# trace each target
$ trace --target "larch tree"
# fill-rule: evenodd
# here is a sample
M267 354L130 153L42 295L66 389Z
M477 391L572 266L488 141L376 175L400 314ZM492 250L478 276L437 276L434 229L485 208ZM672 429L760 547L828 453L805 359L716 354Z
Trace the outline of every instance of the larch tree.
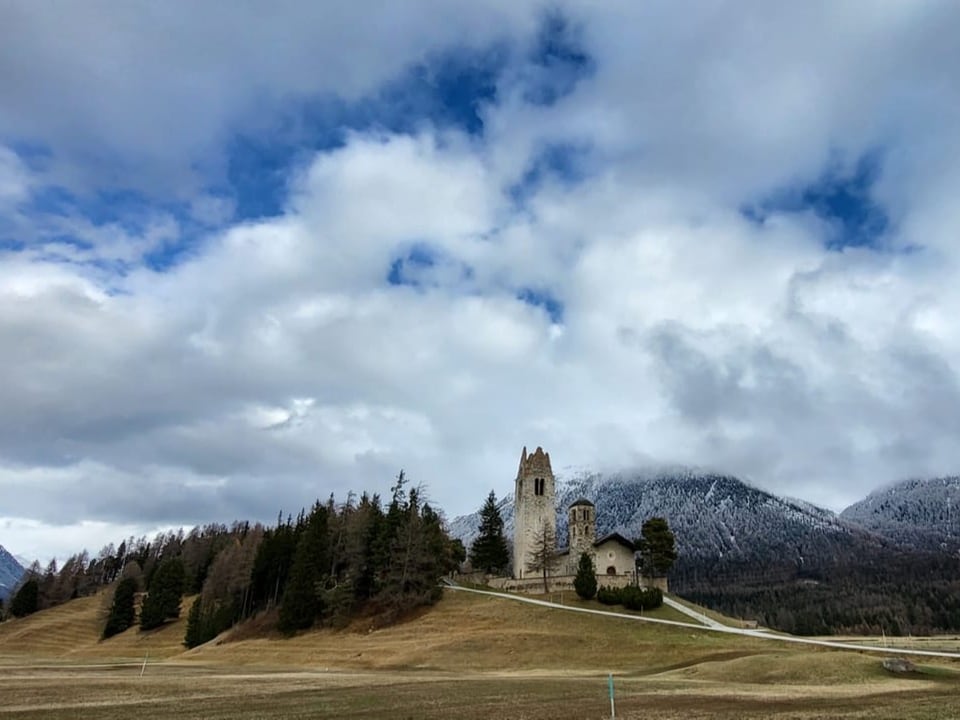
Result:
M556 537L552 526L544 522L535 533L530 554L527 561L527 571L542 574L544 590L545 595L548 591L548 576L555 562L556 548Z

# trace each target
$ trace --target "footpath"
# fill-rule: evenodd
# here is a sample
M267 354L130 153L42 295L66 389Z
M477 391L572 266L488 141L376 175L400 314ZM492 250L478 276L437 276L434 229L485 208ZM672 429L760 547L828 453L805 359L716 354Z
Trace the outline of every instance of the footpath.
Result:
M699 622L692 623L648 617L639 615L571 606L519 595L487 590L482 590L460 586L449 580L444 580L445 587L450 590L489 596L549 608L560 611L575 612L612 617L634 621L675 626L704 631L748 636L772 642L784 642L892 655L904 655L960 659L960 653L954 652L883 647L846 642L813 639L783 634L774 634L758 629L745 629L729 627L709 618L704 615L665 597L664 603Z

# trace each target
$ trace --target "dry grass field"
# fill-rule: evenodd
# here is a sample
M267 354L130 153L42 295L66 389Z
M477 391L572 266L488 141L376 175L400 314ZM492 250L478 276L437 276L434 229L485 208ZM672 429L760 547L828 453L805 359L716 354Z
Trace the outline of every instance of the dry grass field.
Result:
M448 592L437 606L395 627L372 631L360 624L345 631L315 631L295 637L224 638L188 652L182 648L183 620L146 635L132 629L106 642L98 641L98 598L88 598L0 626L0 718L391 718L609 718L606 673L615 675L618 718L956 718L960 713L960 662L921 662L918 673L894 677L882 669L879 655L791 646L760 640L553 610L493 598ZM141 678L141 664L146 654L150 657Z

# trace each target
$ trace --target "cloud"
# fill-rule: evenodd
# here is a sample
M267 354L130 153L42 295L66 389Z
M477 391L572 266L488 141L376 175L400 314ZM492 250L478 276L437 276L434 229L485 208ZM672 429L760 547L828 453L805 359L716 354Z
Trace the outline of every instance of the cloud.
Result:
M384 493L401 467L450 515L473 510L491 488L508 493L519 447L543 444L559 466L605 467L654 462L696 464L739 473L764 487L838 508L897 477L956 471L958 377L956 195L960 179L951 162L960 92L947 81L958 11L949 2L882 9L833 4L706 6L680 16L666 4L558 4L552 11L478 2L454 18L443 4L421 3L420 10L358 6L323 14L291 4L255 22L240 8L227 19L210 9L88 8L75 36L53 44L53 24L42 7L15 10L18 35L4 57L24 62L30 83L1 72L11 101L0 114L0 201L13 210L0 256L0 489L12 550L64 555L74 534L38 539L53 526L117 541L130 529L238 518L269 520L328 494L367 489ZM251 181L238 191L225 167L243 156Z

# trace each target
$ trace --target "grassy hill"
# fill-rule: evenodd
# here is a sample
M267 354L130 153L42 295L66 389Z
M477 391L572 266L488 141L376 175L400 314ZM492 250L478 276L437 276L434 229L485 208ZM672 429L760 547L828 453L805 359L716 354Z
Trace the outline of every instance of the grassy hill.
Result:
M490 717L556 718L606 716L606 673L617 676L618 717L698 718L829 717L952 718L960 686L960 662L923 662L918 672L908 676L889 676L876 655L794 646L745 637L555 610L487 596L448 592L437 605L397 625L375 631L359 622L342 631L316 630L286 639L249 625L187 652L182 646L183 618L149 634L133 629L107 641L99 641L101 599L87 598L0 625L0 708L39 719L72 716L118 720L136 715L157 718L207 718L372 717L399 716L469 720ZM139 662L147 652L152 660L141 678Z
M100 660L105 661L142 660L145 654L155 659L168 658L181 654L184 650L182 643L185 630L185 618L194 599L188 598L183 602L180 619L150 632L140 632L136 626L106 641L100 639L106 616L104 606L104 592L95 596L76 599L59 606L38 612L21 619L12 619L0 624L0 663L7 657L15 660L27 655L36 660Z

